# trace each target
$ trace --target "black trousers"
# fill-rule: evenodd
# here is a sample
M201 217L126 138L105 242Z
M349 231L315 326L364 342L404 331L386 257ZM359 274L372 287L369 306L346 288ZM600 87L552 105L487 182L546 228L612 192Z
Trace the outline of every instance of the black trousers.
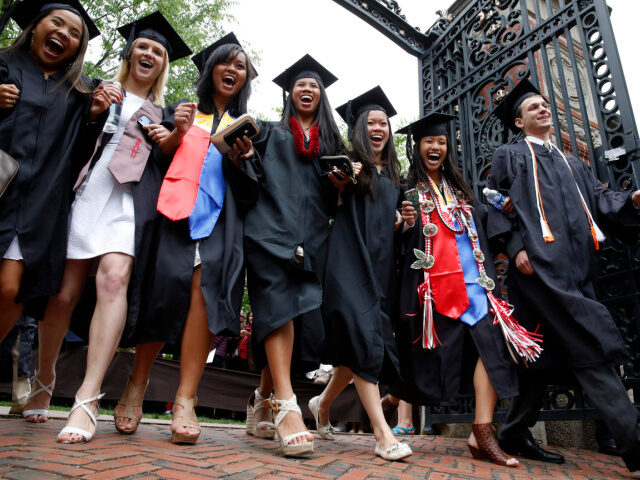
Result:
M618 447L627 466L632 471L640 469L640 413L631 402L617 373L613 368L604 366L592 366L594 367L572 369L576 378L599 413L603 422L615 437ZM512 400L508 416L499 434L500 440L516 439L531 435L528 429L536 423L543 401L546 385L546 375L544 370L519 373L519 381L520 395Z

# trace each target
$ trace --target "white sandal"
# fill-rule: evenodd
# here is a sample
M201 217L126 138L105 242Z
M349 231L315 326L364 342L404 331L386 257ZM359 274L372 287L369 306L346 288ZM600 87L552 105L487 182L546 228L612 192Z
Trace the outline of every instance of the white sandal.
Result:
M53 390L55 386L55 376L52 382L48 385L43 385L38 376L37 371L32 384L32 388L33 390L33 385L37 382L39 385L41 387L34 391L32 390L30 394L27 399L27 403L40 393L43 392L47 393L51 399L53 394ZM44 409L31 409L22 411L22 415L29 423L44 423L27 419L31 416L44 416L46 422L48 419L49 408Z
M269 399L264 399L260 394L257 388L254 393L250 398L247 404L246 434L257 436L257 438L272 439L275 437L276 432L274 423L270 421L261 421L256 424L255 413L261 409L270 409ZM253 405L251 404L253 398Z
M70 426L65 426L60 432L57 437L57 441L61 443L84 443L88 442L92 439L93 435L92 433L78 427ZM101 399L105 394L103 393L88 399L83 400L79 400L76 394L75 398L75 402L71 410L70 415L78 408L82 408L89 416L93 423L97 427L97 422L96 415L85 405L87 404ZM61 441L59 436L66 433L78 434L84 437L83 441L77 442Z
M329 423L323 426L319 426L319 401L320 397L316 396L311 399L308 404L309 409L313 415L316 423L316 429L318 434L323 438L331 441L335 440L334 431L334 427Z
M309 431L305 430L285 436L283 439L278 432L277 436L282 454L288 457L304 456L313 453L314 442L306 440L300 443L289 443L294 439L310 435ZM289 400L279 400L272 396L269 400L265 400L276 415L274 422L276 428L282 421L289 412L293 412L302 415L298 405L295 393Z

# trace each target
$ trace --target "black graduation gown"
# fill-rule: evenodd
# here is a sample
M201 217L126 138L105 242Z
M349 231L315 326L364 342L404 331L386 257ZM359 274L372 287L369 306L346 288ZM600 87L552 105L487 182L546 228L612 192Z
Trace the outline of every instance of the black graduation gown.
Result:
M401 195L400 188L394 185L385 168L379 175L376 171L373 177L374 199L359 192L350 184L342 195L343 203L338 209L335 220L329 232L328 251L325 274L323 311L326 338L325 347L326 362L335 366L343 365L349 367L354 373L371 382L391 383L399 380L399 363L391 321L396 285L396 272L394 248L396 214Z
M260 157L258 201L246 216L244 244L247 266L249 295L254 317L252 339L257 348L253 351L258 365L265 362L264 352L259 346L267 335L291 320L297 319L294 368L302 370L316 368L319 363L324 336L320 307L322 303L322 281L325 269L327 239L329 231L329 221L337 206L337 191L326 177L321 176L317 157L310 160L300 159L295 152L293 135L284 129L280 123L261 124L261 138L253 144ZM294 254L298 245L304 248L304 264L299 266Z
M616 192L605 187L597 180L585 163L567 154L573 175L555 149L550 154L542 145L532 144L537 158L540 191L547 220L555 242L544 242L539 221L530 151L526 143L521 141L515 144L502 146L495 152L489 184L511 198L516 210L515 216L509 219L494 209L490 210L488 233L490 238L502 241L511 261L520 249L525 249L535 273L531 275L523 275L515 266L515 261L509 262L509 300L514 305L521 324L530 330L540 325L544 338L544 352L532 368L566 365L574 367L586 367L592 365L616 365L622 363L627 354L622 338L607 308L597 301L594 282L597 274L598 262L586 215L576 188L577 184L596 222L601 228L614 225L627 228L640 225L640 218L631 206L630 193Z
M399 260L399 310L396 332L403 382L390 387L390 392L408 402L423 405L456 406L460 398L474 395L473 374L479 356L482 360L492 384L499 398L510 398L518 395L516 365L509 355L500 326L493 325L494 315L489 313L472 327L457 319L452 319L440 314L433 308L434 323L441 345L431 350L423 348L421 339L423 318L417 288L424 280L423 270L412 269L410 265L415 261L414 248L424 251L425 243L421 217L418 217L413 228L405 232ZM486 206L476 202L473 211L473 218L479 238L480 247L485 254L484 265L487 275L495 281L496 287L492 293L499 299L499 286L484 227L486 216ZM518 309L513 316L518 319Z
M201 260L201 289L205 300L209 329L214 335L240 336L239 316L244 288L245 273L242 243L243 233L243 214L255 201L257 193L257 182L251 161L241 161L241 170L237 169L224 154L222 163L226 186L223 208L210 236L198 240ZM190 238L188 219L173 222L157 212L158 232L153 243L154 253L143 284L140 315L135 336L137 343L165 342L171 345L177 345L185 323L190 301L191 281L194 269L196 241ZM171 130L175 127L172 115L162 123ZM219 120L214 117L212 131L218 127Z
M0 199L0 259L17 233L25 265L25 269L18 297L19 302L52 295L59 291L65 264L71 187L71 167L74 145L81 129L86 126L91 97L69 89L69 83L59 84L65 72L59 72L45 79L42 69L24 48L12 54L0 54L0 84L15 84L22 94L13 109L0 109L0 148L14 157L20 165L18 173Z
M134 203L135 221L134 250L134 263L128 287L127 302L127 318L121 341L121 346L132 346L136 343L135 333L137 321L140 313L140 305L144 282L155 256L154 244L159 216L157 212L157 201L160 187L170 159L163 155L154 144L139 182L132 183L132 194ZM90 129L91 133L84 139L79 139L75 155L84 154L84 159L93 154L91 160L91 168L96 164L113 134L105 134L97 146L96 139L101 131L108 116L108 109ZM75 312L72 327L77 334L88 339L88 321L92 317L96 300L94 279L89 283L81 301ZM162 124L172 123L177 103L162 109Z

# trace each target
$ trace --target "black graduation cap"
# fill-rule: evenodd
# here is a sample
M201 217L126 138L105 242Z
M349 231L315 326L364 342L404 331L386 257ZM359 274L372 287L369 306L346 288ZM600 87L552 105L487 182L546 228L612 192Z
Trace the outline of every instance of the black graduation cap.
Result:
M493 111L492 114L498 117L502 122L505 127L507 127L515 133L520 133L520 129L514 124L515 116L519 107L523 101L532 96L541 95L540 91L527 79L523 79L507 94Z
M295 81L301 78L314 78L322 83L325 89L338 80L334 75L312 57L308 54L306 54L274 79L272 80L285 91L291 91Z
M357 119L364 111L377 110L385 112L388 117L394 116L397 112L380 86L377 86L372 89L350 100L344 104L336 108L336 110L340 116L347 124L350 129L354 126Z
M212 53L218 48L224 45L231 44L236 45L243 48L239 41L233 32L230 32L222 37L218 40L191 57L191 58L201 74L204 69L206 62ZM258 73L255 69L251 72L254 78L257 77Z
M449 135L449 125L456 117L445 113L433 112L418 120L398 130L397 133L411 135L415 143L426 136Z
M24 30L36 17L45 12L61 9L70 11L82 17L88 29L89 40L101 34L96 25L78 0L23 0L22 2L16 3L7 10L0 21L0 33L3 31L9 18L13 18L16 23Z
M146 38L156 41L164 46L167 51L170 62L180 59L193 53L190 49L160 11L157 11L118 28L118 32L127 40L126 44L120 55L122 59L128 54L135 39L140 38Z

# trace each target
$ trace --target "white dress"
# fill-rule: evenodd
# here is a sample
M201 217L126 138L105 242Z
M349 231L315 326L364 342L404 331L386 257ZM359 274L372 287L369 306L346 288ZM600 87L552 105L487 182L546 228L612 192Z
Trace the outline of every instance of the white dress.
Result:
M71 207L69 227L67 259L90 259L107 253L116 252L134 256L135 248L135 225L134 204L131 183L119 184L107 168L127 124L132 115L141 107L145 100L128 92L124 100L117 130L103 150L100 158L91 169L76 193L76 197Z

